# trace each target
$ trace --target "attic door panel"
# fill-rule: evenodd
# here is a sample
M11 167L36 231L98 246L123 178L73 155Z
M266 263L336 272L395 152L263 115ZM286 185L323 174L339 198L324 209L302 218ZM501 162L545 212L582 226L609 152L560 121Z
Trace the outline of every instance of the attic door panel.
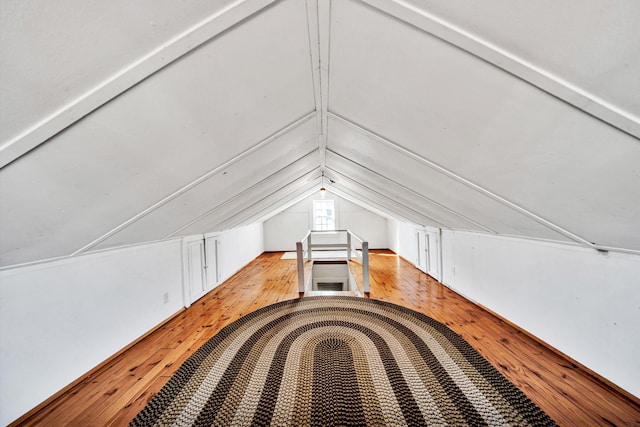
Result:
M330 111L426 158L557 225L599 244L632 248L640 247L637 219L640 202L640 179L638 172L640 146L635 139L580 111L494 66L419 30L354 1L347 1L334 4L332 30Z

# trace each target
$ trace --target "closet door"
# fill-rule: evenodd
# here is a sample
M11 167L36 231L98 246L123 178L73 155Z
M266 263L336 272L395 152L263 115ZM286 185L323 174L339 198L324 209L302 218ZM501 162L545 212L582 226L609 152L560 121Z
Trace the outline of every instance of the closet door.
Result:
M205 263L206 290L209 291L215 288L220 282L219 255L219 235L205 235L204 244L206 265Z
M440 268L441 264L440 259L440 230L438 229L430 230L432 229L427 229L426 234L426 245L428 249L427 254L427 273L437 280L441 281L441 275Z
M183 239L183 261L184 289L185 305L187 307L201 297L208 291L206 282L205 255L205 248L203 235L187 237Z
M417 268L426 273L428 272L429 252L428 237L424 229L418 229L416 233L417 241L417 256L415 264Z

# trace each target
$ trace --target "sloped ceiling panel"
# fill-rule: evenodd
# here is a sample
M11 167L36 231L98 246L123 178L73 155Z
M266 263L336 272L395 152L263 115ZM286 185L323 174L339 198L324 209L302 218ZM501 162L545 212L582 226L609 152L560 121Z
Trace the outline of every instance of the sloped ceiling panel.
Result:
M640 26L635 22L640 6L632 1L553 2L471 1L460 4L430 0L196 0L185 4L164 0L135 2L24 2L5 0L1 11L0 112L0 165L9 164L0 171L0 259L4 266L127 244L219 230L266 218L321 185L321 173L334 182L324 182L337 194L407 222L474 231L574 242L593 247L640 251L640 80Z
M388 16L360 1L333 2L331 34L331 72L329 112L394 144L509 202L571 234L605 246L640 249L640 144L636 138L594 118L522 80L438 38ZM367 168L374 170L390 170L391 176L406 168L406 160L399 157L390 165L387 157L371 146L364 152L370 156ZM512 226L506 233L533 237L554 238L538 227L529 227L528 223L506 221L501 229L499 224L491 224L497 231ZM330 136L328 145L337 144L336 151L348 158L361 160L355 150L347 154L348 145ZM455 188L450 185L429 188L429 180L420 192L428 196L441 190L456 194ZM491 212L484 203L479 203L479 210Z
M385 210L372 206L372 204L364 201L364 197L356 198L349 196L343 191L337 190L335 185L329 182L329 184L325 186L328 195L334 194L351 203L357 206L382 218L397 220L401 219L397 216L392 214L389 210ZM309 195L314 195L315 198L318 193L317 191ZM355 213L349 213L350 216L358 214ZM402 218L402 220L407 221L406 219ZM359 236L363 238L363 236Z
M418 211L416 211L379 193L366 187L362 184L329 170L326 176L334 182L328 186L329 191L363 206L374 212L381 212L388 216L408 223L428 225L439 227L442 224L435 222Z
M497 48L511 53L537 69L546 70L577 89L582 90L637 120L640 115L640 80L637 76L640 59L640 27L637 22L640 15L640 3L633 0L621 0L614 2L607 0L590 0L587 4L580 0L567 0L559 2L553 0L525 1L515 2L508 0L445 2L434 0L404 0L407 4L423 13L428 13L482 38Z
M359 131L339 120L333 118L330 122L330 138L329 149L365 167L393 180L402 186L423 195L428 195L429 199L459 214L458 218L463 217L484 228L484 231L510 235L524 235L541 238L564 240L564 236L474 189L424 164L381 142L381 138L376 138ZM469 229L469 223L462 226L449 215L447 219L439 216L447 227ZM380 189L386 188L378 181L368 183ZM383 193L392 199L396 193L389 189ZM328 159L327 163L330 168L333 164ZM425 203L423 209L429 209ZM347 176L353 176L348 171Z
M95 247L100 249L139 242L143 239L160 240L174 235L176 230L188 224L194 219L218 210L238 196L253 186L258 186L266 180L272 180L284 185L304 174L318 168L318 158L315 116L311 116L295 127L275 138L268 140L256 150L244 153L243 157L215 171L200 182L142 216L125 225Z
M71 254L223 164L307 116L315 109L305 6L301 1L280 2L247 20L150 77L25 156L2 169L1 196L1 254L3 265L12 264ZM255 166L245 164L245 174L251 177L251 169L263 164L261 159ZM176 218L175 229L183 225L184 218ZM297 143L305 145L308 135ZM155 236L137 236L149 240Z
M4 141L21 133L83 95L126 67L137 62L155 48L166 43L206 17L221 13L233 4L234 0L195 0L187 2L177 2L169 0L143 0L131 2L89 0L80 2L74 0L44 1L3 0L0 27L0 41L3 52L3 60L0 64L0 84L2 88L0 123L0 140Z
M383 195L387 198L422 214L425 218L429 218L431 222L423 225L430 225L448 228L493 232L492 230L479 224L431 199L427 199L421 194L392 180L388 175L384 175L384 169L378 172L368 169L361 164L355 162L332 151L327 151L327 169L358 183L360 183L374 191Z
M234 201L195 221L187 227L180 230L175 235L188 235L201 233L205 230L213 231L226 229L248 224L273 212L280 211L290 201L317 190L320 183L320 171L318 169L299 176L294 179L282 180L289 183L283 186L272 180L262 182L258 185L239 195Z

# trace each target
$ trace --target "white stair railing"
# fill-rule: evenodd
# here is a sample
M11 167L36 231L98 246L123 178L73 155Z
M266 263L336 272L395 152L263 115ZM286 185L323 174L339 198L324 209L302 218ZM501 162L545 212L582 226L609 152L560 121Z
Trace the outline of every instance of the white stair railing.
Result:
M369 263L368 242L358 236L349 230L333 230L329 231L321 230L309 230L306 234L300 241L296 242L298 281L298 287L300 294L305 291L304 261L305 257L305 246L306 248L306 257L308 261L313 261L313 249L346 249L347 254L346 259L351 262L353 252L362 261L362 273L363 293L370 293ZM312 243L312 236L323 234L338 234L346 236L346 243ZM351 246L354 240L358 242L361 250L360 252L352 250L359 248Z

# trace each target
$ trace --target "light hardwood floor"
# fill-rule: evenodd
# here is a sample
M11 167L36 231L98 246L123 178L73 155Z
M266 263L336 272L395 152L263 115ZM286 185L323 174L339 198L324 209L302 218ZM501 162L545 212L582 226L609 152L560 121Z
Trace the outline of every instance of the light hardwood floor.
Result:
M242 316L272 303L297 297L296 260L280 260L282 253L264 253L223 284L119 355L112 358L89 375L20 420L19 425L63 425L86 426L126 425L190 355L221 328ZM617 392L569 361L548 349L508 323L466 300L389 251L373 251L370 258L371 278L371 298L395 303L423 313L447 325L465 339L559 424L569 426L606 425L640 425L640 404ZM357 270L360 266L356 261L352 267Z

